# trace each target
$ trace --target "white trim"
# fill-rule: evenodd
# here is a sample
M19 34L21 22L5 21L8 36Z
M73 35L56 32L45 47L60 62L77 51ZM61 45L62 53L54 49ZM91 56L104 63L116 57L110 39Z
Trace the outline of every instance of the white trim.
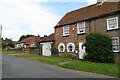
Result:
M81 34L86 32L85 29L85 21L83 22L78 22L77 25L77 34ZM84 24L84 31L82 32L79 31L79 24L82 23Z
M58 51L61 52L65 52L65 44L64 43L60 43L58 46ZM60 50L60 46L63 46L63 51Z
M74 43L71 42L67 44L67 52L73 52L75 51L75 47ZM72 51L69 50L69 46L72 45L73 48Z
M114 50L113 52L119 52L120 50L119 41L119 37L112 37L112 39L117 39L118 41L118 50ZM112 42L113 42L113 41L112 40ZM113 43L112 44L113 46Z
M63 36L69 36L67 35L69 35L69 25L65 25L64 27L63 25ZM68 27L68 33L67 31L68 34L66 35L65 32L65 27Z
M111 18L107 19L107 30L118 29L118 17L113 17L115 18ZM117 26L114 28L110 28L109 24L109 20L114 19L116 18L117 22Z

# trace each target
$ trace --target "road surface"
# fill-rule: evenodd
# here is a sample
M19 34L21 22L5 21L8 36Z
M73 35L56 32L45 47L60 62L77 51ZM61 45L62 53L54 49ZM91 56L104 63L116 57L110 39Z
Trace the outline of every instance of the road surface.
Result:
M3 73L2 77L5 78L110 78L112 77L101 75L100 75L92 73L85 72L72 70L62 68L46 64L35 61L27 60L22 58L18 58L13 56L3 54L2 60L3 64L1 65L3 66L2 69L3 67L2 71L3 69L2 73Z

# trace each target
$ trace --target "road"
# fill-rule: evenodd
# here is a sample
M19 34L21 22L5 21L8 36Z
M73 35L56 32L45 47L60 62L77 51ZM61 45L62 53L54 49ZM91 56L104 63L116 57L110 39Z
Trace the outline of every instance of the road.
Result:
M22 58L18 58L13 56L7 55L4 54L2 57L2 63L3 61L2 66L3 69L2 73L3 73L2 77L5 78L110 78L112 77L101 75L95 74L86 72L71 70L58 67L46 64L41 63L36 61L27 60Z

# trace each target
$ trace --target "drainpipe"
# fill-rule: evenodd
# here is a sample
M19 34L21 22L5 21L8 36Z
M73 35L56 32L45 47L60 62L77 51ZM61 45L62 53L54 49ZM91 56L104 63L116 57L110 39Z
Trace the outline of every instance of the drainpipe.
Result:
M90 28L88 30L90 35L91 31L91 20L89 20L89 24L88 28Z
M40 55L40 42L38 42L38 55Z

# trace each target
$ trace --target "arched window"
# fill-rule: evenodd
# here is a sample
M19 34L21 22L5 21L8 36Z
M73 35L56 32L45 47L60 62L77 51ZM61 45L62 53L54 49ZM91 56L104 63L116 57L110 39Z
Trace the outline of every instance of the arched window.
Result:
M69 43L67 46L67 52L74 52L75 51L75 47L74 43Z
M60 43L58 47L58 51L60 52L64 52L65 50L65 44L61 43Z

